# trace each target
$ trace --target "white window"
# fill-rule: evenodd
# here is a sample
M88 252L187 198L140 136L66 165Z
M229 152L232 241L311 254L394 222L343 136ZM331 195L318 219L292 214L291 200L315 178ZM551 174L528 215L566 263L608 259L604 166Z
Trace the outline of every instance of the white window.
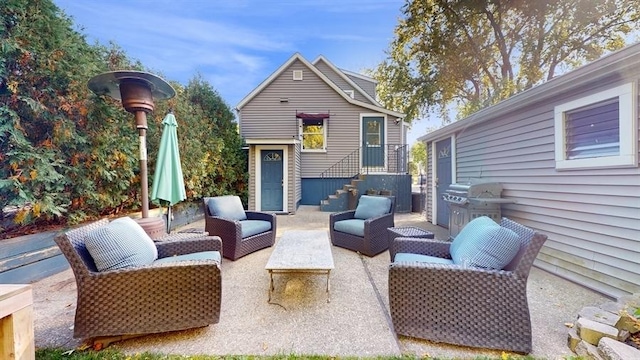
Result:
M298 81L303 80L303 71L301 70L293 70L293 80Z
M326 137L325 124L324 119L301 119L302 139L302 151L326 151Z
M637 166L637 99L635 83L629 83L563 104L555 107L555 151L556 169L575 169Z

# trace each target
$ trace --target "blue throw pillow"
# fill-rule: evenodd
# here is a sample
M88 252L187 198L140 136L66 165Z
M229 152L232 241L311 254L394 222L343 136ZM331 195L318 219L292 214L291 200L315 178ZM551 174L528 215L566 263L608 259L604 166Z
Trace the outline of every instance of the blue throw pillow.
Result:
M241 221L247 219L243 206L239 197L232 195L228 195L226 196L213 197L208 200L208 207L211 215L219 217L230 220L234 220Z
M359 200L354 216L354 218L366 220L367 219L380 216L389 213L391 208L391 201L389 198L382 196L374 196L362 195Z
M466 225L463 228L457 235L450 245L450 254L452 258L457 257L457 252L461 245L463 241L473 233L477 233L480 229L488 226L497 225L492 219L486 216L482 216L476 218L472 220Z
M115 221L104 226L91 230L85 237L85 245L87 250L94 260L96 267L99 271L104 271L149 265L157 258L157 248L155 253L144 239L137 235L137 231L132 227L130 223L125 221ZM139 226L135 221L135 225Z
M477 227L476 231L471 233L466 234L455 254L452 258L454 263L468 267L470 266L491 269L503 269L513 259L520 249L520 240L518 234L511 230L503 227L495 223L484 226Z

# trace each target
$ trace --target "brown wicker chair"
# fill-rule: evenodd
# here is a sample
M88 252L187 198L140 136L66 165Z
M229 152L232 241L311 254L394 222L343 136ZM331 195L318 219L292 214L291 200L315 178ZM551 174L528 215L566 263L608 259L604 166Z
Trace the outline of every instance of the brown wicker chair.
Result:
M336 222L344 220L353 219L356 212L355 210L334 213L330 215L330 233L331 241L333 245L356 251L368 256L374 256L388 249L389 248L388 235L387 229L394 226L395 197L391 196L387 196L391 201L390 211L386 214L380 216L369 218L364 221L364 237L359 236L344 232L338 231L334 229Z
M212 197L203 198L205 213L205 229L209 234L219 236L222 240L224 257L234 261L241 257L267 247L273 246L275 242L276 228L276 215L271 213L248 211L244 211L247 220L261 220L271 222L271 229L267 231L254 235L242 238L242 226L240 221L212 215L208 203Z
M115 336L148 334L202 327L219 322L221 299L221 271L219 262L214 260L194 260L99 272L84 243L85 236L90 231L109 223L107 218L93 223L56 235L55 241L70 264L75 276L77 287L77 306L75 316L74 337L79 338L111 337ZM221 242L218 237L201 234L176 234L167 236L155 243L158 251L158 259L162 258L205 251L221 251Z
M528 354L532 349L531 324L526 292L527 280L533 262L547 237L510 220L504 218L501 225L515 231L523 242L517 256L502 270L492 270L456 265L413 262L393 262L389 268L389 300L391 316L395 330L398 334L440 342L476 347L506 350ZM429 239L397 238L391 246L392 258L398 253L410 253L449 258L449 242Z

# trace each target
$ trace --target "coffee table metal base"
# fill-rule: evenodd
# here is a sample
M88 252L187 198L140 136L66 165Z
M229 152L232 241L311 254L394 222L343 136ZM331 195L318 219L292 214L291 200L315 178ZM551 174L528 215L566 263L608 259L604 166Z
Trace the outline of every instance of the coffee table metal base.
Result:
M277 270L273 269L269 271L270 279L270 284L268 298L268 302L271 303L272 293L275 289L273 275L279 273L294 273L315 274L319 274L321 275L326 273L326 286L327 302L330 303L330 274L331 270Z
M286 231L278 241L265 267L265 269L269 272L270 280L268 302L271 302L272 294L274 290L274 282L273 275L277 273L291 273L326 274L327 280L326 284L327 302L330 302L330 278L331 270L334 269L334 263L327 231L323 230L297 230L293 231Z

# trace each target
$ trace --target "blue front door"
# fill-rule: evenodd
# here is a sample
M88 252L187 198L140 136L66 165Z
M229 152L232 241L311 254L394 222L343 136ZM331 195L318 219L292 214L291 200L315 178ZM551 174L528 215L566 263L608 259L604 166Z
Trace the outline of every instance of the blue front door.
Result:
M446 139L435 143L437 159L436 168L435 170L437 175L436 182L437 212L436 220L438 225L448 228L449 226L449 207L447 202L442 199L442 196L452 182L452 169L451 146L451 138Z
M261 211L283 211L283 150L261 150Z
M363 167L383 167L384 165L385 142L384 135L384 117L380 116L373 117L363 117L362 132L362 163Z

